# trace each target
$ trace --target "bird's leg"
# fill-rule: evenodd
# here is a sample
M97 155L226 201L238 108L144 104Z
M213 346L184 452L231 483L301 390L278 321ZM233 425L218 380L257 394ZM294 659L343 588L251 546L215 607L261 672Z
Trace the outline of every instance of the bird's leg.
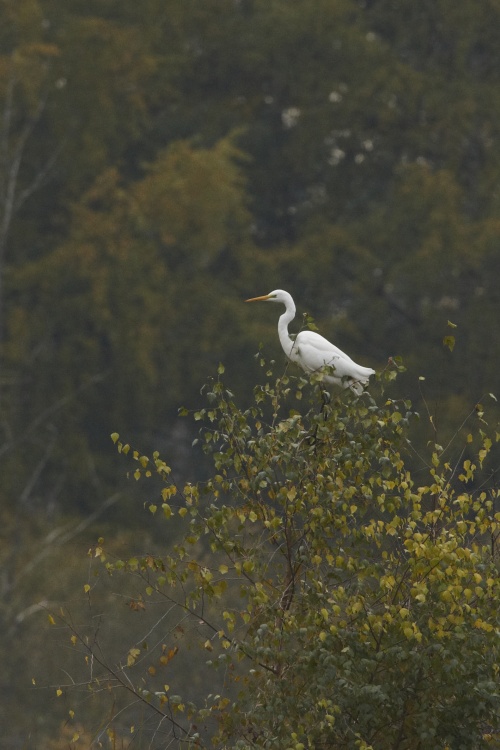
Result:
M323 415L323 421L326 421L328 417L327 408L331 401L331 396L329 392L325 390L319 384L319 392L321 399L321 405L318 412L318 415ZM310 438L311 443L315 443L317 439L317 434L319 426L317 422L314 431Z
M324 418L326 422L327 416L325 413L326 410L331 401L331 396L329 392L324 389L321 389L322 406L320 412L324 414Z
M328 412L328 407L331 401L331 396L329 392L324 389L319 385L321 401L321 406L318 413L323 415L323 420L326 421L328 417L327 410Z

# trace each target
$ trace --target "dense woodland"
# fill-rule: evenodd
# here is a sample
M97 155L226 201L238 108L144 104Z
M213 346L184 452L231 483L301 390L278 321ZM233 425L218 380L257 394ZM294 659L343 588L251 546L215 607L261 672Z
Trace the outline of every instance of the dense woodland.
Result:
M228 386L245 404L262 373L255 355L261 344L266 357L284 365L276 333L277 309L244 305L244 299L281 287L293 294L300 314L309 312L321 332L361 363L382 372L390 357L401 357L407 370L398 377L394 393L412 401L421 418L413 430L417 447L431 440L445 447L470 413L487 406L493 424L498 386L500 293L500 6L496 0L399 0L85 0L0 0L0 393L1 529L0 533L2 662L0 720L7 748L44 747L42 737L53 736L68 713L53 702L57 678L39 678L64 649L53 632L47 637L45 609L76 599L86 579L85 553L100 530L112 529L116 546L157 545L159 532L148 521L109 439L114 431L145 451L163 450L182 477L201 478L205 460L190 449L198 428L178 418L178 407L199 408L203 383L224 361Z

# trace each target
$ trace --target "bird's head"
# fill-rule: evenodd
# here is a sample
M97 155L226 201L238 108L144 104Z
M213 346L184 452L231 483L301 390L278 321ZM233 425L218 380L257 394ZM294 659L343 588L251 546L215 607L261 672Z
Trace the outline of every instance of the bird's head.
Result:
M246 302L261 301L277 302L285 305L291 301L291 297L288 292L279 289L273 291L266 295L260 296L253 298L247 299Z

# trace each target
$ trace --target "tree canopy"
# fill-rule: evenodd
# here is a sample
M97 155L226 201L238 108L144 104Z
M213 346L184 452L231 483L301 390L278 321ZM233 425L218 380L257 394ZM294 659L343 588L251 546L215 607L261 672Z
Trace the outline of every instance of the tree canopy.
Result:
M136 481L158 474L163 485L157 497L144 505L161 523L179 527L177 543L160 553L117 558L103 537L89 553L113 579L127 577L137 593L128 605L144 614L144 632L115 660L99 626L90 637L65 609L51 620L66 625L67 637L83 662L94 665L86 674L91 692L98 696L106 683L112 708L99 707L113 736L137 735L139 746L177 746L240 748L467 748L499 746L498 553L498 490L491 482L488 467L492 445L500 439L485 429L484 414L470 416L465 444L469 457L452 463L450 450L432 442L417 472L409 470L411 423L415 416L408 401L345 393L330 401L316 384L285 374L275 379L269 370L250 407L242 410L221 378L207 384L207 406L194 413L194 420L205 423L199 437L214 466L203 482L181 484L157 451L149 458L112 435L121 454L130 455ZM61 687L80 722L92 721L84 706L77 710L72 683L82 680L72 675ZM93 577L85 587L90 601L99 600L99 583ZM123 689L136 700L119 701ZM391 380L396 371L389 370L383 380Z

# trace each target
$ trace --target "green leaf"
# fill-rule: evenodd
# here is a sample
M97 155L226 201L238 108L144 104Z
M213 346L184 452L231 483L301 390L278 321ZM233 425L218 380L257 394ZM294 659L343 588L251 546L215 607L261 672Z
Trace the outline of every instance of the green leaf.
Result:
M448 347L450 351L454 351L453 350L455 346L455 337L451 335L450 335L443 337L443 344L447 347Z

